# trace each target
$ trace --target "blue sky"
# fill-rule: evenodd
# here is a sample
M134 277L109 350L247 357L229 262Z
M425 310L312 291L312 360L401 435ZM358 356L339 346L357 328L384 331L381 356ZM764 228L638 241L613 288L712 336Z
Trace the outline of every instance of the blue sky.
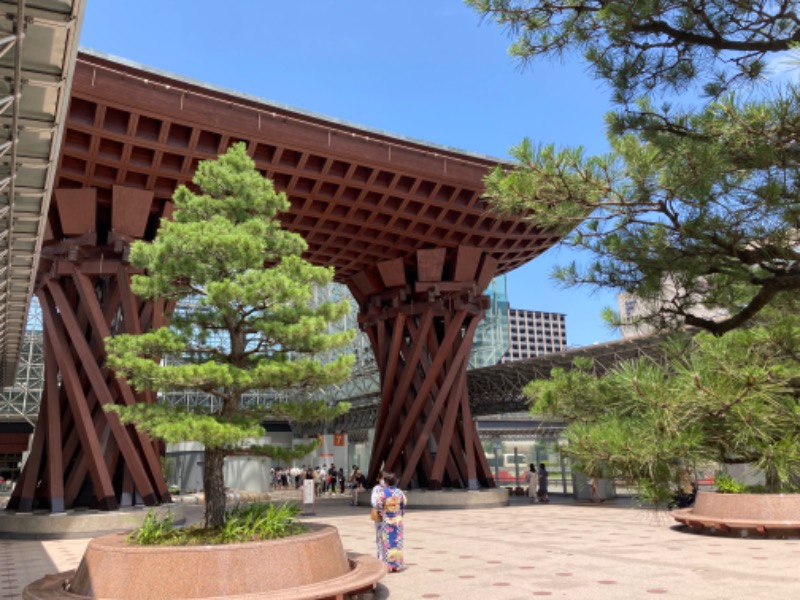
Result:
M340 119L420 139L498 157L507 157L509 148L527 136L537 142L584 147L589 154L606 152L603 116L610 108L608 89L589 77L577 55L562 62L536 62L523 70L507 53L509 40L503 30L463 5L461 0L304 0L292 3L273 0L229 0L225 2L174 0L88 0L81 36L81 45L154 67ZM586 345L619 337L600 320L601 307L617 305L613 294L585 289L562 290L548 277L553 266L577 258L566 250L554 249L508 275L508 296L513 307L566 313L569 345Z

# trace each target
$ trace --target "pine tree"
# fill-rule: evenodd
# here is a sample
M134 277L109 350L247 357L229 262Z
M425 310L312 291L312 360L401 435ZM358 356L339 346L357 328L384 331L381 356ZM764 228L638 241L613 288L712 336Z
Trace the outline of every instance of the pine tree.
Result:
M642 300L640 321L663 331L688 325L710 332L671 348L662 364L641 361L625 364L599 379L588 364L552 373L552 381L531 383L525 391L535 400L532 411L568 419L569 452L588 474L621 476L639 484L644 495L657 501L668 498L682 465L699 461L751 463L763 469L770 490L783 489L800 469L798 412L798 303L800 299L800 87L767 79L770 62L791 52L800 41L800 19L795 1L677 0L673 2L629 0L465 0L482 15L506 28L514 39L510 53L527 65L537 59L581 55L592 74L610 87L615 110L606 116L609 154L587 157L581 149L523 142L511 151L517 166L497 169L486 178L486 197L500 212L520 215L565 236L565 244L588 252L588 265L566 264L555 270L555 278L567 287L582 285L625 292ZM605 316L616 325L621 321L609 308Z
M563 265L554 274L566 286L586 285L627 292L644 300L644 320L662 330L686 323L721 335L745 324L771 303L794 303L800 289L800 191L797 184L800 165L800 92L796 84L771 85L765 77L769 60L790 50L800 39L800 21L795 2L732 2L725 0L659 2L589 0L582 2L538 0L466 0L470 5L507 28L515 38L511 53L526 63L540 57L560 57L571 52L581 53L593 74L610 85L618 110L607 117L610 154L586 157L581 150L523 142L511 151L518 168L499 168L487 178L487 197L500 212L522 215L548 229L568 235L566 244L589 251L592 258L587 266Z
M174 194L174 220L163 221L153 243L137 242L131 246L130 261L145 273L132 279L132 290L141 297L181 301L166 327L138 335L119 335L106 339L109 366L139 390L173 391L193 390L210 394L219 400L217 411L193 411L158 403L114 408L128 422L167 442L194 440L204 444L205 526L218 528L225 520L223 465L224 457L248 438L262 437L264 412L244 408L240 401L246 391L266 389L312 389L347 379L353 360L344 354L325 364L315 359L315 354L346 345L354 337L354 331L332 332L328 326L344 317L349 309L347 301L310 306L313 286L325 286L333 280L333 270L312 265L301 257L307 247L301 236L283 229L277 216L290 205L256 169L243 144L235 144L217 160L201 162L193 179L199 194L182 185ZM267 411L274 415L290 415L296 419L330 418L347 409L346 405L328 407L324 402L313 401L301 406L275 405ZM177 364L168 364L161 360L168 355L178 358ZM261 448L262 453L270 454L270 448Z
M618 365L598 378L589 359L577 360L574 370L554 370L551 379L530 382L524 392L532 401L532 412L568 420L565 434L570 442L564 451L574 459L578 468L589 475L619 478L638 485L641 496L653 502L669 501L686 466L749 464L764 473L768 492L797 491L800 468L800 421L797 417L800 386L800 316L769 311L759 324L719 336L704 332L694 336L678 336L665 344L663 360L643 358Z

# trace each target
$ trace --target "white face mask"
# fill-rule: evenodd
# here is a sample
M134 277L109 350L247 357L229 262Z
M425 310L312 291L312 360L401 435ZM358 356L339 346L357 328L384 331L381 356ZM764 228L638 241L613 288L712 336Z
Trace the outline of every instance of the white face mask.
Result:
M386 486L386 483L384 479L381 479L380 482L379 482L381 486Z

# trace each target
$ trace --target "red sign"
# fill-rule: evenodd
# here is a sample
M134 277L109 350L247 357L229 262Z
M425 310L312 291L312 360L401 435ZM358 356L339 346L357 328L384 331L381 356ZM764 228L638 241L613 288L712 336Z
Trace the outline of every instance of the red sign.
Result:
M333 434L333 445L336 446L344 446L345 444L345 436L343 433Z

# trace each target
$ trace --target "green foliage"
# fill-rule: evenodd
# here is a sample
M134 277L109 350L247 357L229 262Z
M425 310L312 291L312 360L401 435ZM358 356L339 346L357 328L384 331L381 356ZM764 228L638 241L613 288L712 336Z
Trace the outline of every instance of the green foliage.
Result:
M164 543L164 540L171 538L174 532L173 517L171 511L167 511L163 518L159 518L154 510L149 509L142 526L136 529L128 536L128 540L139 545L158 545Z
M238 413L227 416L194 411L185 407L160 404L139 403L128 407L116 406L108 406L105 410L118 413L122 422L126 424L134 424L144 429L154 437L169 443L176 443L187 440L202 440L204 444L214 447L230 447L245 438L264 436L264 431L258 419Z
M718 493L739 494L748 492L748 486L745 484L735 479L725 472L718 472L715 477L715 483Z
M269 408L269 413L270 417L285 418L294 422L312 423L315 422L328 422L333 420L349 411L351 404L346 402L340 402L335 405L331 405L322 400L308 400L303 402L297 403L286 402L282 403L276 403Z
M796 41L800 26L792 2L732 2L728 0L677 0L673 2L625 0L465 0L467 4L508 30L514 41L510 49L511 55L524 62L540 57L559 59L571 52L580 53L595 74L612 85L620 102L634 94L661 89L673 92L683 92L696 82L708 94L716 94L737 84L754 82L765 75L769 53L787 51Z
M565 243L591 252L594 259L583 269L574 264L559 267L553 274L565 286L585 285L623 290L641 299L648 311L641 319L659 330L685 323L719 333L738 327L771 303L794 303L800 286L797 267L800 262L800 188L796 185L799 162L791 137L800 127L800 96L793 91L788 97L765 102L738 105L732 95L710 105L696 115L669 115L670 120L683 120L687 135L657 132L657 118L637 120L637 133L610 134L611 155L585 158L580 153L546 147L535 150L527 141L511 151L520 166L516 169L497 169L486 178L486 195L500 212L523 215L547 229L564 232L575 229ZM643 103L642 113L653 110ZM633 127L630 117L624 127Z
M581 53L595 75L612 86L620 111L607 115L609 155L584 157L580 149L557 149L552 145L533 146L527 139L511 151L518 167L497 169L486 177L486 197L498 211L522 216L557 234L574 230L565 243L590 252L593 259L584 267L569 263L555 270L554 275L564 286L587 285L627 292L643 301L641 322L661 330L686 324L721 334L741 326L771 304L789 304L795 311L800 282L800 188L797 184L800 161L796 140L800 122L800 93L796 84L770 87L763 75L769 55L789 50L800 33L800 24L790 3L732 3L726 0L659 2L589 0L585 2L529 0L466 0L481 13L505 27L515 39L511 53L525 61L575 50ZM738 85L758 82L760 94L736 94ZM681 96L696 84L709 95L705 98ZM651 94L663 91L668 101L659 103ZM618 326L619 316L609 319Z
M149 511L142 526L131 533L128 538L128 542L139 545L172 545L176 546L193 545L216 545L275 539L296 535L305 531L306 527L297 521L301 508L288 502L281 505L256 503L244 506L238 505L225 514L224 521L220 527L208 529L195 526L179 528L174 527L171 512L160 520L153 510Z
M790 490L800 470L800 426L798 398L800 342L800 316L775 314L769 323L734 331L721 338L703 332L693 338L678 337L665 344L663 360L641 359L622 363L602 376L595 375L591 363L584 360L570 370L553 370L550 380L532 381L524 390L532 402L532 412L568 420L566 432L569 443L564 452L576 460L580 469L591 476L602 473L636 483L644 497L654 502L669 500L686 465L710 463L748 463L763 471L770 491Z
M301 510L295 505L286 503L279 506L272 504L253 504L245 506L236 506L228 514L226 520L219 533L219 538L222 543L233 543L256 540L274 539L294 535L306 529L296 520Z
M289 200L258 172L243 143L237 143L215 161L201 161L193 180L199 194L182 185L174 194L174 220L163 221L152 243L136 242L131 245L130 262L145 272L133 278L132 288L140 297L183 302L169 316L169 325L140 335L116 335L106 340L108 366L139 390L170 391L196 389L218 398L218 409L208 414L160 405L111 407L125 423L133 423L154 436L170 442L189 440L204 443L206 450L205 488L208 524L220 526L224 513L222 457L246 439L264 435L259 421L271 415L316 422L341 414L348 406L326 407L312 400L305 408L279 404L273 410L243 413L240 400L245 392L262 389L291 389L309 396L319 387L341 382L349 376L354 357L343 354L324 362L317 356L350 343L356 332L334 330L333 325L349 313L348 301L312 304L313 287L331 283L333 269L313 266L301 257L308 247L300 236L282 228L278 215L289 208ZM164 361L166 355L178 360Z
M218 160L201 162L193 181L204 193L196 194L182 186L175 194L174 221L164 221L153 243L134 243L131 250L131 263L145 269L145 275L134 277L133 290L142 297L196 300L170 315L170 326L139 335L118 335L107 340L108 364L139 389L169 390L192 389L209 392L223 399L223 416L236 410L242 393L247 390L301 386L313 388L341 381L348 376L353 358L345 355L323 365L312 355L342 346L352 340L354 331L329 332L330 324L344 317L349 309L347 302L325 303L315 308L310 305L312 286L329 284L333 270L312 265L300 258L307 245L297 234L283 230L276 215L289 207L284 194L275 193L272 183L258 173L243 144L237 144ZM181 364L167 366L158 362L165 353L181 357Z
M511 150L517 167L499 168L486 177L486 197L498 212L518 215L559 234L572 231L564 243L590 253L592 260L584 267L569 263L556 269L553 276L566 287L584 285L626 292L640 301L638 323L667 331L689 325L715 334L670 343L663 362L633 361L598 378L587 363L526 387L536 413L568 418L569 452L590 476L604 470L638 484L643 497L667 501L685 466L701 462L750 463L764 472L769 490L787 490L800 468L798 302L800 287L800 154L796 137L800 126L800 88L794 83L771 86L764 77L767 60L796 46L800 25L793 2L749 3L724 0L659 2L631 0L465 0L478 11L507 29L514 40L510 53L524 62L579 51L594 75L611 86L618 111L607 116L609 155L585 157L581 151L525 142ZM619 326L620 317L606 309L604 319ZM758 85L757 94L739 93L744 85Z
M269 445L251 445L248 449L249 453L258 456L266 456L271 458L279 464L287 464L294 460L300 459L306 456L315 450L319 445L319 440L314 440L305 444L296 444L291 448Z

